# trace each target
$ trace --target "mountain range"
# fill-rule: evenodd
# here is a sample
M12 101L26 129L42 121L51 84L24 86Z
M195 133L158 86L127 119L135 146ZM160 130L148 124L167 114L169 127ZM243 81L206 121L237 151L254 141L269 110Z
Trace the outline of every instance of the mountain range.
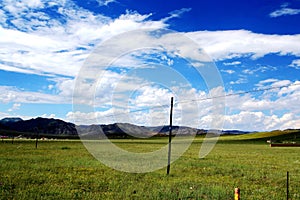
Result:
M83 125L78 125L58 119L48 118L43 118L39 117L34 119L24 120L20 118L5 118L0 121L0 135L7 136L18 136L20 135L24 137L40 137L63 138L79 138L79 136L82 138L100 138L105 136L111 138L125 138L129 137L146 138L153 136L163 136L169 134L169 125L161 126L151 126L153 127L140 126L127 123L118 123L103 125L105 124ZM209 132L213 132L217 134L244 134L249 132L237 131L239 130L221 131L211 131L202 129L198 129L184 126L172 126L172 134L185 135L203 135Z

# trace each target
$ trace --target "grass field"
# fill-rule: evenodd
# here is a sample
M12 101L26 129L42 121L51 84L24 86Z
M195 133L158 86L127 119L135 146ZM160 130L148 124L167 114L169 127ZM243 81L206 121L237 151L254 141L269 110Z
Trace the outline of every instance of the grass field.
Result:
M202 160L198 158L202 140L198 137L183 156L172 164L170 175L166 176L166 168L149 173L139 174L120 172L109 168L91 156L80 141L41 141L36 150L34 141L16 140L12 145L9 140L0 143L0 199L213 199L229 200L233 198L234 188L238 186L241 190L241 199L259 200L263 199L278 200L286 199L286 171L290 172L290 199L300 199L300 148L271 148L263 141L249 141L221 139L210 154ZM146 151L157 149L168 142L166 138L161 139L135 140L115 140L115 144L131 150Z
M222 139L225 140L261 140L265 141L269 139L271 139L274 141L295 141L300 142L300 134L299 130L283 130L285 131L277 130L273 130L275 131L265 132L258 132L246 134L244 134L232 136L223 137Z

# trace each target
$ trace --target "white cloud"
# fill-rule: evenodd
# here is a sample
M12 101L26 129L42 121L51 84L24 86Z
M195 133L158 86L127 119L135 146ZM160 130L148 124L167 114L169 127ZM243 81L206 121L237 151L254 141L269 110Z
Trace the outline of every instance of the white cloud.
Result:
M174 107L174 124L178 125L193 126L197 126L199 123L199 117L212 113L212 100L207 100L200 103L189 101L192 99L204 99L211 96L202 91L197 91L194 89L184 89L181 87L173 87L171 91L157 87L148 85L143 86L145 87L140 87L138 91L127 99L123 99L121 104L118 102L112 102L111 107L102 111L91 111L86 112L83 110L76 110L67 114L67 119L72 120L79 124L111 123L119 122L130 123L148 126L166 125L169 121L170 97L175 96ZM216 95L220 94L219 89L215 89L212 95ZM210 127L210 124L206 125Z
M137 92L141 94L136 98L131 100L130 103L136 106L137 107L144 107L162 105L160 104L164 105L167 102L169 102L169 100L172 95L169 90L164 88L152 87L148 85L139 88Z
M52 90L54 87L55 86L51 84L49 85L48 86L48 90Z
M169 20L175 18L177 18L182 17L180 16L186 12L188 12L192 9L190 8L181 8L183 9L175 10L169 13L170 16L167 17L162 19L163 22L167 22Z
M37 117L48 118L56 118L56 115L54 114L43 114L40 116Z
M271 78L269 79L264 80L260 81L259 80L259 85L267 83L273 83L277 81L278 81L278 79Z
M111 3L115 3L118 1L114 0L95 0L98 2L99 6L107 6Z
M236 72L233 70L220 70L223 72L230 74L234 74Z
M255 85L259 88L257 89L259 89L265 90L263 89L274 88L270 90L272 92L278 92L278 95L282 95L283 94L283 90L284 91L290 90L288 89L291 88L297 89L298 82L293 83L289 80L285 80L271 79L268 79L261 81ZM268 89L266 92L267 94L269 91Z
M239 65L242 63L239 61L234 61L229 63L227 62L223 63L223 65L228 66L235 65Z
M243 112L237 113L239 114L229 115L225 116L225 123L224 128L227 129L236 129L236 127L239 127L239 129L249 131L261 131L268 130L266 131L274 130L278 130L276 129L282 130L287 129L292 127L295 128L299 128L300 126L299 127L300 118L296 116L295 116L291 113L284 114L284 115L280 117L276 115L267 115L262 112L241 111Z
M151 14L146 15L142 15L136 12L132 12L128 11L117 19L113 19L100 15L96 15L88 11L78 7L69 1L63 2L55 1L59 7L57 11L62 17L62 21L56 18L53 18L46 13L39 12L34 11L34 5L38 5L36 1L31 1L24 7L16 5L11 2L4 2L2 3L4 11L11 14L10 20L16 27L12 27L5 23L0 28L0 32L1 36L0 40L1 48L0 56L1 64L0 69L11 71L17 71L25 73L44 74L49 75L53 74L60 75L75 76L86 58L92 50L93 46L115 35L128 31L141 28L161 28L166 26L163 22L146 20ZM39 6L53 6L45 3ZM5 15L2 9L0 15ZM31 12L26 11L31 8ZM14 5L9 6L10 3Z
M69 1L54 1L59 6L58 11L66 22L62 22L42 12L24 12L29 6L21 7L16 3L10 6L7 1L2 3L6 12L8 11L13 15L17 27L22 26L21 30L27 30L27 32L20 31L5 24L0 29L1 36L0 43L2 47L0 55L1 64L0 69L14 71L20 71L24 73L47 74L55 74L75 76L86 58L92 50L93 46L117 34L132 30L144 28L162 28L167 26L163 19L159 21L152 21L148 19L151 14L142 15L136 12L128 11L115 20L102 15L96 15L86 10L77 7ZM202 31L185 34L194 40L216 60L224 60L224 59L251 55L254 59L270 53L277 53L281 55L291 54L298 56L300 55L298 44L300 40L300 35L286 35L286 36L258 34L243 30L238 30L234 31ZM193 58L200 56L192 52L185 46L178 41L173 41L173 47L179 47L181 56L189 56ZM170 17L177 17L191 9L184 8L170 13ZM39 4L38 1L30 1L31 10L35 7L52 6L52 4L46 3ZM167 41L171 46L170 34L161 39ZM24 15L31 19L24 24ZM226 64L239 64L238 61Z
M0 112L0 119L2 119L11 115L7 114L9 113Z
M60 96L47 94L38 92L34 92L24 91L18 89L14 87L4 86L0 86L0 102L5 103L13 102L26 103L51 103L55 104L62 103L69 103L71 102L66 102L65 98Z
M52 79L49 80L51 80L56 82L56 83L55 87L57 91L57 95L65 98L66 102L71 102L71 99L73 94L73 90L75 86L75 81L74 79L64 78L56 78ZM54 86L50 86L49 88L53 89Z
M166 90L155 87L146 86L140 88L140 92L131 97L131 99L123 100L123 104L112 102L112 107L108 107L104 110L98 110L86 113L77 111L67 113L65 120L74 122L74 117L77 124L110 123L121 122L119 121L143 125L160 125L168 123L169 104L170 96L175 96L174 117L174 124L181 125L185 125L198 128L211 128L213 122L216 116L212 115L214 109L212 99L204 100L212 96L220 96L224 94L217 89L210 95L202 91L198 91L192 88L174 87L172 89L173 94ZM264 92L259 97L254 94L234 95L226 98L226 109L224 129L259 130L267 130L293 128L299 128L300 117L299 116L300 110L298 103L300 96L300 82L297 81L293 83L288 80L267 79L260 82L256 85L272 87L280 87L272 90L268 90ZM60 103L65 102L65 98L61 93L59 102L58 97L54 95L48 95L35 92L28 92L2 86L0 89L0 101L4 103L13 102L19 102L12 106L16 109L20 108L21 103ZM73 82L67 79L61 81L59 88L67 90ZM148 105L150 110L129 113L132 111L147 107ZM55 117L55 115L45 115L45 117ZM68 92L62 91L63 94L70 95ZM10 115L4 112L3 117ZM199 101L190 101L195 99L199 99ZM281 87L287 84L290 85L286 87ZM156 108L155 105L162 106Z
M199 121L199 117L207 115L209 113L215 114L221 111L219 106L211 106L214 105L221 105L218 100L209 97L222 96L223 94L220 88L213 88L208 95L206 93L187 86L183 87L182 85L164 85L165 87L158 86L154 83L146 80L133 79L133 77L121 77L117 73L115 77L111 76L114 73L108 73L106 76L101 74L101 81L98 81L99 85L99 91L96 90L96 97L95 101L100 104L96 106L95 110L99 109L103 111L93 111L94 108L87 109L86 107L80 107L79 104L92 105L86 98L95 96L89 94L94 91L93 86L90 92L88 89L82 89L77 94L81 94L80 99L75 99L76 105L75 111L69 114L77 121L83 121L82 117L88 118L89 123L97 123L96 118L100 117L101 121L105 121L106 123L123 122L145 125L165 125L168 121L168 115L170 99L171 95L175 97L176 101L174 108L174 124L189 126L197 126ZM198 105L197 101L193 102L192 99L207 99L207 100ZM113 109L114 113L109 113L107 117L102 113L106 113ZM216 127L216 123L212 120L210 125Z
M282 16L287 15L296 15L300 13L300 9L284 8L282 8L282 9L274 11L275 12L270 13L270 17L274 17L273 18Z
M108 124L112 122L111 119L104 117L106 116L114 114L114 110L113 109L109 109L111 110L100 112L92 112L86 113L78 111L74 112L68 112L66 115L66 120L69 121L74 122L78 125L82 125L99 124Z
M271 84L271 87L281 87L286 86L291 84L291 81L289 80L280 80L278 81L277 81Z
M262 73L265 72L276 71L277 69L278 68L268 65L259 65L243 70L242 72L245 74L249 74L249 75Z
M6 21L6 16L3 10L0 10L0 24L7 22Z
M44 4L39 0L3 0L2 4L5 10L11 13L16 16L17 15L23 15L27 13L30 9L41 8L42 8Z
M252 59L256 59L272 53L277 54L281 56L288 55L294 55L299 57L300 55L299 43L300 43L300 34L290 35L276 35L260 34L245 30L230 30L228 31L202 31L186 33L187 36L191 38L195 41L215 60L221 60L244 57L245 56L251 56Z
M74 78L78 73L85 60L93 50L94 46L118 34L137 29L156 28L162 28L167 27L166 21L179 16L191 10L186 8L171 12L169 17L156 21L149 20L151 13L143 15L130 10L115 19L101 15L97 15L74 5L71 1L53 1L49 2L36 0L20 1L13 1L5 0L0 3L2 6L0 10L0 46L0 69L4 70L24 73L41 74L52 77L56 84L49 85L49 89L57 93L49 94L25 91L12 87L0 86L0 99L1 103L17 102L11 109L19 109L22 103L70 103L74 86ZM102 78L98 88L90 88L87 80L82 86L83 94L95 93L96 107L104 110L86 113L72 112L67 114L66 119L70 119L75 116L82 120L80 124L95 123L97 119L101 119L101 123L113 122L111 118L105 118L105 116L120 112L124 112L124 108L141 108L147 105L161 105L169 102L169 96L173 94L179 94L175 99L200 99L210 97L205 92L179 87L172 87L172 91L149 85L147 81L132 77L127 77L122 74L111 71L106 71L106 76ZM226 127L244 129L257 129L262 130L287 127L294 128L298 126L300 109L298 105L300 90L297 84L263 93L262 97L258 98L253 95L233 96L227 99L227 107L230 112L226 117ZM195 41L195 46L203 48L213 59L220 60L249 56L253 59L259 58L271 53L279 55L289 55L300 56L300 35L275 35L259 34L244 30L232 30L230 31L201 31L184 34ZM212 119L212 101L197 103L176 104L175 109L175 123L193 126L200 128L209 127ZM166 45L165 52L171 51L191 60L211 60L202 52L196 51L179 36L177 40L173 40L178 33L172 33L161 36L153 44L147 35L138 35L130 45L134 46L138 43L150 46L157 42ZM152 109L149 113L143 112L137 112L130 116L126 115L120 115L122 120L141 124L164 124L168 119L167 110ZM114 64L127 68L144 63L135 55L125 57ZM35 9L53 6L58 5L57 11L62 17L61 21ZM259 82L257 86L281 86L292 83L286 80L269 79ZM248 81L242 75L237 81L232 81L231 85ZM170 65L175 64L172 58L159 57ZM115 43L121 48L129 44L127 40ZM107 59L112 60L114 54L107 48ZM290 66L300 68L299 60L294 60ZM241 64L240 60L223 64L228 66ZM130 96L129 92L139 90L136 96ZM104 5L108 5L114 1L101 1ZM259 66L256 70L266 70L266 66ZM256 73L253 70L243 71L247 74ZM234 70L224 70L225 73L233 74ZM121 98L130 97L130 103ZM9 20L15 27L5 23ZM120 106L113 110L112 104ZM71 78L56 78L61 75ZM53 118L56 115L44 115ZM113 90L115 96L109 95ZM9 12L10 19L6 18Z
M8 112L13 112L11 111L19 110L21 106L21 104L19 103L14 103L12 107L9 109L8 108Z
M232 81L228 82L232 85L239 84L248 83L248 81L247 77L246 77L242 75L240 75L238 79L234 81Z
M298 60L293 60L291 64L288 66L298 69L300 69L300 59L296 59Z
M276 10L270 13L269 16L272 18L280 17L281 16L292 15L296 15L300 13L300 9L298 9L288 8L289 4L287 3L285 3L281 5L281 9Z
M288 80L267 79L259 82L257 85L259 89L263 89L275 87L275 89L265 91L256 96L256 93L252 93L241 95L234 95L226 98L226 104L227 112L225 116L225 121L224 128L227 129L254 130L258 131L279 129L296 128L300 128L299 124L300 116L299 118L300 110L298 103L300 96L300 82L298 81L292 82ZM209 118L209 115L203 118L205 123Z
M296 81L288 86L286 87L282 87L286 85L284 84L290 82L288 81L285 82L281 82L281 85L279 85L280 88L278 90L278 96L286 98L286 100L290 101L292 101L299 97L300 85L300 81ZM295 105L296 102L289 106L294 107ZM288 97L284 96L287 95ZM300 109L295 109L298 110ZM274 84L273 86L275 86ZM290 100L289 98L290 96ZM291 103L293 102L289 102Z

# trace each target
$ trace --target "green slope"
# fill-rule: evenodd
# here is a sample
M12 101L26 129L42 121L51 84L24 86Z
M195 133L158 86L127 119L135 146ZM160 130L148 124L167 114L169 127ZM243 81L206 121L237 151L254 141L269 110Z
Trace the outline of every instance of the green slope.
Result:
M294 130L286 130L282 131L280 130L276 130L268 132L260 132L245 134L240 135L228 136L221 137L222 140L268 140L270 139L274 141L276 140L279 141L291 140L294 141L300 141L300 130L296 129Z

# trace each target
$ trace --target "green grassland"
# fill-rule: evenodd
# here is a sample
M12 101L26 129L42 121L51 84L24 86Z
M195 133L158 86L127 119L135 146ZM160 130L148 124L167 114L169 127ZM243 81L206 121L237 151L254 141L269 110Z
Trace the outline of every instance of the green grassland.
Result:
M273 140L273 142L292 142L292 141L296 142L300 142L300 130L295 129L292 129L288 130L280 131L282 130L276 130L268 132L256 132L247 134L243 134L232 136L233 135L221 138L224 140L264 140L262 141L269 140Z
M119 172L104 165L97 160L88 152L80 141L40 141L37 149L35 149L35 140L15 140L13 145L9 140L0 141L0 199L195 199L228 200L233 199L234 187L240 187L242 199L263 199L278 200L286 199L286 171L290 172L290 199L300 199L300 148L286 147L272 148L262 140L252 140L248 136L242 140L240 136L226 136L221 138L210 154L203 159L198 157L203 138L197 138L186 152L176 161L171 166L170 175L166 175L166 168L144 174ZM167 138L153 138L155 139L139 140L128 139L122 140L112 140L119 146L127 150L140 152L156 150L167 143ZM256 135L254 138L263 138Z

